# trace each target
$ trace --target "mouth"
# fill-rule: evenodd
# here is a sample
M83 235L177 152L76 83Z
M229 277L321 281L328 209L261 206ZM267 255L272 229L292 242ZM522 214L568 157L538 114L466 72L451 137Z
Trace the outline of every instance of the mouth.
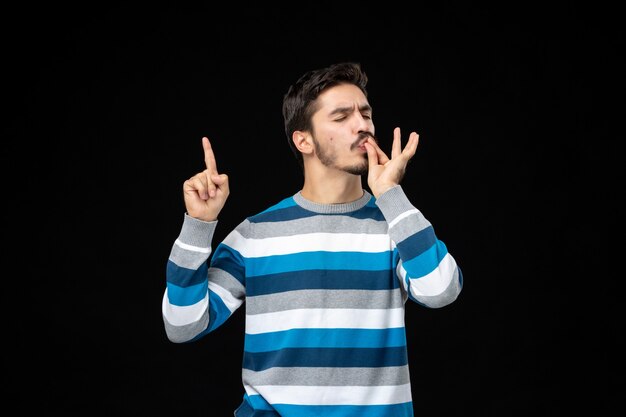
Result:
M376 142L378 142L377 141L376 137L372 134L368 132L361 132L358 139L352 146L353 151L354 150L358 150L363 152L367 152L367 150L364 145L370 137Z

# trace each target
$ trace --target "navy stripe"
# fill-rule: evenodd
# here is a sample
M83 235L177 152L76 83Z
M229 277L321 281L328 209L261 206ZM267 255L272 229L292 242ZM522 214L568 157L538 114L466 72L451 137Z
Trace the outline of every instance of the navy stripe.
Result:
M383 221L385 220L384 216L380 210L377 206L366 206L354 212L345 213L345 215L353 218L360 219L368 219L376 221Z
M247 296L253 296L299 290L312 289L345 290L355 289L362 290L387 290L399 288L399 281L395 277L392 270L373 271L345 270L306 270L256 276L246 278L246 290Z
M207 330L210 332L214 330L220 326L229 318L232 313L226 306L222 299L218 295L212 291L209 291L209 322Z
M205 262L196 270L186 268L179 266L169 259L166 267L166 272L167 282L183 288L193 286L201 283L207 280L208 272L208 264Z
M397 247L400 253L402 258L405 262L414 258L425 252L435 244L436 238L432 226L429 226L419 232L408 237L400 243L397 243Z
M221 242L216 249L211 260L211 266L222 270L228 273L234 277L243 285L245 285L244 270L244 262L243 258L239 252Z
M369 204L356 211L345 213L318 213L307 210L297 205L293 206L260 213L254 216L249 217L248 220L252 223L274 222L285 221L308 218L314 216L325 216L329 215L336 216L346 216L358 219L371 219L375 221L385 221L384 215L376 205L370 206Z
M399 347L379 348L288 348L277 351L252 353L244 351L243 368L255 371L260 371L274 367L375 367L402 366L408 364L406 346Z
M254 216L249 217L248 220L252 223L275 222L279 222L311 217L318 214L303 209L302 207L295 205L297 206L293 206L260 213Z

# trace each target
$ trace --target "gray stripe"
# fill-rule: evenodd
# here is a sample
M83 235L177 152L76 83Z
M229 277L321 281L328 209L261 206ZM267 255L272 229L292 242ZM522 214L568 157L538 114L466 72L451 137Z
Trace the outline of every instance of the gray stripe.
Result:
M337 368L326 367L322 368L316 367L272 368L259 372L243 369L242 378L244 384L253 386L262 385L331 386L367 386L400 385L406 384L410 382L408 365L394 367L360 368L349 368L345 367Z
M198 321L182 326L175 326L169 323L164 315L163 318L166 334L170 341L176 343L182 343L187 342L207 328L209 321L208 311L206 309Z
M404 305L401 289L397 288L393 290L302 290L248 297L246 301L246 314L250 315L306 308L321 308L330 309L334 308L375 309L385 309L398 308Z
M213 267L209 269L209 281L214 283L222 287L232 294L236 298L240 300L245 297L245 287L233 276L229 273L221 269Z
M363 196L353 202L330 204L324 204L318 203L308 200L302 196L301 191L300 191L293 196L294 201L300 206L307 210L318 213L329 214L347 213L357 211L366 205L373 196L365 190L363 190Z
M199 268L202 263L206 262L210 254L211 253L206 253L196 252L184 249L174 244L170 253L169 259L173 262L180 267L196 270Z
M410 236L426 228L432 224L425 218L421 212L410 214L410 215L402 219L389 230L389 233L393 241L397 244L403 241Z
M415 297L419 302L431 308L440 308L445 306L454 302L460 293L462 288L459 281L459 271L457 266L454 273L453 278L447 288L441 293L435 296L425 296Z
M357 233L380 234L386 234L388 229L387 222L383 220L379 221L371 219L358 219L343 215L321 215L317 216L286 221L276 222L253 223L248 225L248 227L241 227L236 230L245 238L250 238L254 239L296 235L310 233Z

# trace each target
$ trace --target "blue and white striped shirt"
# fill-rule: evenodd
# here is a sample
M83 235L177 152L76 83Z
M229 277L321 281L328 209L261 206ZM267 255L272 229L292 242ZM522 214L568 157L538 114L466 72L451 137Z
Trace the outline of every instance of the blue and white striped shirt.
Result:
M405 302L409 299L425 307L440 308L457 299L462 287L462 273L442 241L438 240L430 223L409 201L399 184L376 199L367 192L358 200L350 203L325 205L308 201L299 193L240 223L216 248L210 261L212 236L217 222L203 222L185 215L181 233L174 243L168 262L162 309L166 333L171 342L182 343L199 339L222 325L246 300L245 337L242 377L245 392L242 404L235 412L236 417L263 416L290 416L383 417L413 416L404 316Z

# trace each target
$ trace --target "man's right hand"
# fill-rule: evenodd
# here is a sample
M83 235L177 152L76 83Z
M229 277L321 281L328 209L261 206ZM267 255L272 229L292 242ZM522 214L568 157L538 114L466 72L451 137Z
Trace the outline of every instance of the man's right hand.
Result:
M184 199L186 208L188 215L200 220L207 221L215 221L224 205L229 194L229 189L228 178L226 174L219 174L217 170L214 154L209 139L203 136L202 140L206 169L184 182L183 187Z

